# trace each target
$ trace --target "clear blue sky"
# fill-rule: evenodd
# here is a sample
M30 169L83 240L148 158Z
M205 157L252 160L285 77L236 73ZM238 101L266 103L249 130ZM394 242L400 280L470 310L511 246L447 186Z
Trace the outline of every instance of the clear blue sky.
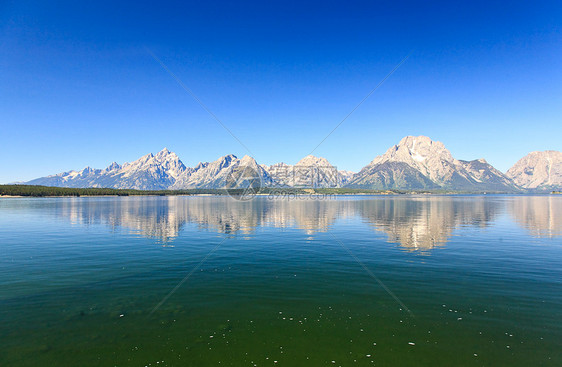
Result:
M491 1L400 2L346 1L297 2L285 1L234 2L191 1L183 2L79 2L75 1L31 2L21 0L0 2L0 184L91 166L102 169L115 159L120 163L169 147L189 166L230 153L243 156L247 151L205 112L147 52L146 47L159 57L251 151L260 163L295 162L309 153L395 65L413 50L411 57L315 151L342 169L358 170L406 135L426 135L445 144L457 159L484 158L503 172L531 150L562 150L562 4L558 1L495 2Z

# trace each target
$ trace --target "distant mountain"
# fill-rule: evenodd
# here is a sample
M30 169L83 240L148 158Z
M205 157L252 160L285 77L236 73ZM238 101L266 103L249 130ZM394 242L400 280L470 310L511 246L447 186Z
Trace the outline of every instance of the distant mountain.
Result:
M327 159L310 155L305 157L294 165L279 163L268 166L258 164L254 158L246 156L240 159L230 153L212 162L203 162L193 167L186 167L176 154L165 148L155 155L151 153L129 163L119 164L114 162L104 169L85 168L79 171L70 171L29 181L24 184L79 188L92 187L150 190L177 189L213 189L224 188L248 173L258 178L261 185L267 187L341 187L373 189L433 190L438 189L483 192L506 192L562 190L562 153L556 151L534 152L521 159L505 174L496 169L483 159L468 161L455 159L442 143L423 136L407 136L380 156L374 159L358 173L336 169Z
M463 167L473 179L477 181L476 187L480 188L484 187L486 190L495 191L507 191L520 190L520 188L504 174L488 163L485 159L481 158L476 160L468 161L459 160Z
M353 178L356 173L351 171L345 170L338 170L338 173L339 183L341 187L346 186L349 181Z
M227 187L229 182L233 177L237 177L237 172L242 169L251 168L252 171L247 174L255 174L259 175L261 181L260 184L264 186L272 186L272 180L268 172L262 166L258 165L255 159L246 155L241 160L232 154L224 156L213 162L199 163L195 168L191 169L185 170L170 187L170 189L185 189L204 188L215 189Z
M71 171L36 179L25 183L31 185L38 185L81 188L86 187L102 187L122 189L157 190L168 189L187 169L176 154L165 148L156 155L151 153L140 158L133 162L120 165L114 162L104 170L87 167L80 171Z
M372 162L361 170L360 172L353 176L346 186L350 188L387 189L438 189L440 186L436 184L420 172L406 163L397 161L388 161L384 162Z
M294 165L289 165L282 162L270 166L265 168L270 174L275 186L284 187L313 187L317 188L334 187L343 187L354 173L349 171L344 170L340 171L325 158L317 157L309 154Z
M349 187L379 189L443 189L477 191L514 191L519 190L509 178L489 164L483 159L471 161L462 161L454 158L441 142L433 141L429 138L424 136L407 136L396 145L387 150L385 154L377 157L352 178L347 185Z
M556 151L544 151L540 152L532 152L518 161L516 164L507 171L506 175L517 184L527 189L531 189L548 191L555 190L562 190L562 152Z

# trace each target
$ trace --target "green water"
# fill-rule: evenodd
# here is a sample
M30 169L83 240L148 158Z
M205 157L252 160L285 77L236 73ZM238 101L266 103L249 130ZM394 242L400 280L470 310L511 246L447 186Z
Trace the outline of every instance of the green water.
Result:
M245 203L222 197L59 198L47 199L0 199L0 366L483 366L562 366L562 196L440 196L424 197L398 196L394 197L356 197L290 200L261 197Z

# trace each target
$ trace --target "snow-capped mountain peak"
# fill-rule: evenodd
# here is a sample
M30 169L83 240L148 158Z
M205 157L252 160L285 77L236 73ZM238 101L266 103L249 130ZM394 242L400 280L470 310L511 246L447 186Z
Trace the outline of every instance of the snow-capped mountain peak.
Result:
M517 189L505 175L495 169L485 161L481 160L467 161L456 160L442 142L434 141L425 136L406 136L396 145L387 150L385 154L377 157L351 180L350 185L357 187L369 186L376 188L425 189L443 188L461 190L482 190L486 189L502 191Z
M67 187L99 187L154 190L165 189L224 188L235 173L240 172L240 166L251 166L260 177L263 185L279 187L341 187L383 189L443 189L477 191L517 191L521 188L541 190L560 190L562 186L562 153L556 151L534 152L523 158L505 174L494 168L484 158L468 161L455 159L442 143L425 136L406 136L380 156L376 157L358 173L338 170L325 158L308 155L294 165L279 163L268 166L258 164L254 158L246 155L240 159L231 153L211 162L201 162L193 168L186 167L175 153L166 148L155 154L149 153L132 162L121 164L114 162L103 170L86 167L79 171L73 170L30 181L26 184Z

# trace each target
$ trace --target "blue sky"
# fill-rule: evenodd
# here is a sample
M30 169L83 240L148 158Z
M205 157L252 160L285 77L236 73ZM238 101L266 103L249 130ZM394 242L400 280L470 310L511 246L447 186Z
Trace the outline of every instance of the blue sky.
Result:
M407 61L314 152L343 169L358 170L407 135L426 135L443 142L457 159L485 158L503 172L531 150L562 150L562 4L558 2L418 2L328 1L303 3L287 1L233 2L91 2L30 2L18 0L0 3L0 183L19 181L87 166L103 168L114 160L120 163L169 147L189 166L230 153L242 156L248 152L219 125L147 52L148 48L167 65L250 150L260 163L297 162L314 148L408 53L413 52Z

